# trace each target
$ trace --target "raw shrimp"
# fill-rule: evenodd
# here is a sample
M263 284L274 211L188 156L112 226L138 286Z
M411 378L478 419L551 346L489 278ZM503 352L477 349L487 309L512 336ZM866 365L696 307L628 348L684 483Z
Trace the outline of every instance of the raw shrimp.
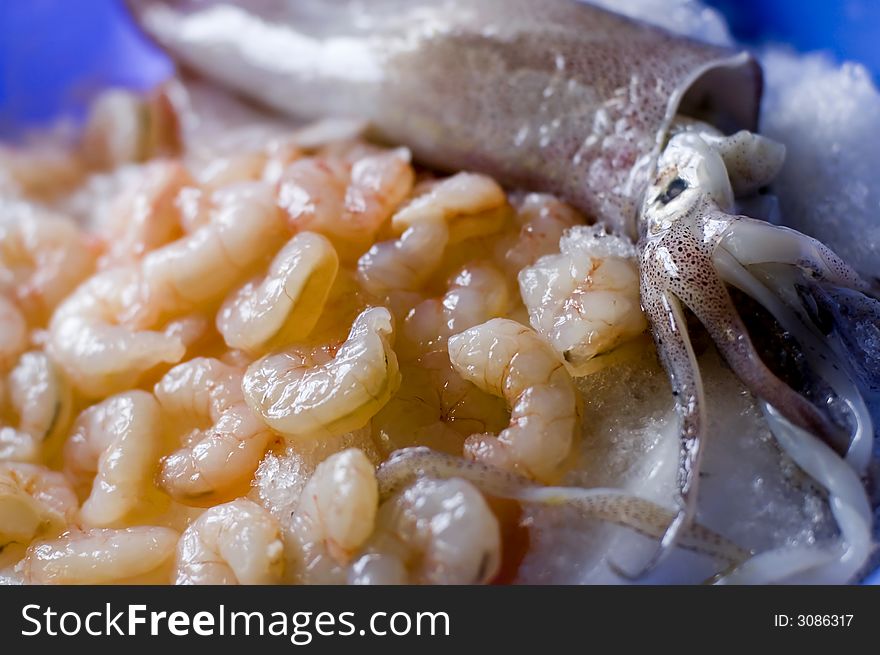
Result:
M399 238L374 244L358 261L357 272L359 282L368 291L378 297L384 298L398 316L405 315L409 307L421 298L417 292L422 287L441 264L449 237L448 226L442 222L424 222L408 227Z
M217 327L229 347L254 352L267 350L274 345L299 341L308 336L318 320L338 271L338 255L327 238L311 232L301 232L288 242L277 254L264 278L248 282L225 301L217 316Z
M381 225L391 216L393 212L408 195L412 189L415 178L414 172L410 164L411 154L407 148L397 148L361 158L354 163L351 172L351 179L346 190L342 219L337 228L338 234L348 240L370 243Z
M207 506L235 497L245 491L271 439L271 434L265 424L249 409L242 396L242 369L211 358L196 358L171 369L156 385L155 394L169 422L177 427L180 421L193 430L186 438L184 446L162 459L158 485L176 500L189 505Z
M222 193L212 192L200 185L198 186L187 186L181 189L176 198L175 203L180 221L181 228L185 234L190 234L210 223L213 214L216 210L218 194L222 199Z
M286 211L289 221L296 229L322 232L337 222L344 211L344 200L349 171L343 162L335 158L320 158L315 157L296 160L284 170L278 184L277 199L279 206Z
M425 191L403 207L392 218L392 227L399 234L416 223L443 222L449 226L450 243L457 243L469 238L494 233L500 228L510 209L506 196L500 186L490 177L473 173L462 172L435 183L429 183Z
M670 521L675 517L674 512L650 501L617 489L541 486L519 475L496 467L433 451L429 447L404 448L395 453L379 467L377 474L381 499L388 499L421 479L446 480L452 478L469 482L486 494L499 498L514 500L524 503L544 504L554 506L569 505L578 509L586 516L629 528L647 536L658 538L664 534ZM743 563L751 554L717 533L699 524L685 527L679 545L683 548L709 555L729 566Z
M221 134L207 138L199 136L187 145L187 162L192 167L200 186L210 192L243 182L263 181L271 185L276 185L285 167L303 155L293 136L286 130L280 134L278 125L259 122L236 126L223 126Z
M501 227L509 209L504 193L493 180L484 176L466 173L461 173L432 184L423 192L392 216L392 229L401 236L397 239L376 244L358 260L358 275L364 287L378 296L394 297L395 292L410 292L418 290L441 264L447 245L459 243L471 237L483 236L497 232ZM412 298L404 293L404 301Z
M162 333L172 338L178 339L186 347L188 356L198 352L220 350L224 350L222 339L214 328L214 321L212 317L200 312L195 312L171 320L164 325Z
M356 272L350 268L341 267L330 290L322 312L310 334L310 338L305 342L314 345L343 342L346 338L350 327L356 318L368 307L380 304L375 296L363 287L359 281Z
M284 234L283 219L268 189L258 184L233 186L219 195L217 204L207 224L178 240L148 254L142 263L143 281L157 310L161 315L178 316L220 299L268 256L281 245Z
M40 351L31 351L23 354L8 376L6 384L9 404L18 420L15 427L4 425L0 426L0 460L29 461L51 458L57 450L70 422L73 402L72 391L66 379L45 353Z
M493 266L483 261L464 266L454 275L445 294L440 298L428 299L415 306L409 313L405 321L403 333L406 341L415 345L418 351L444 350L448 337L493 318L503 316L507 310L510 302L507 284L502 274Z
M25 557L16 568L22 575L27 584L100 584L139 581L141 577L156 571L171 560L178 538L178 533L168 528L149 526L139 526L125 529L101 529L95 528L83 531L71 531L55 539L32 544Z
M179 335L148 329L156 323L156 309L137 266L111 269L91 277L63 302L54 313L49 328L49 351L56 362L62 367L78 390L89 398L101 398L135 385L143 373L162 363L174 364L183 358L187 347Z
M498 435L476 434L467 439L466 452L473 458L505 468L521 471L530 477L545 481L551 480L560 474L560 467L569 454L578 422L578 405L576 393L571 377L548 344L530 328L508 319L493 319L449 339L448 347L451 362L464 379L471 381L483 390L504 398L511 408L510 425Z
M74 480L94 480L91 485L91 491L79 514L86 525L96 527L110 527L118 524L152 499L152 481L161 448L161 417L159 405L149 392L136 390L114 396L85 410L77 419L64 446L65 472Z
M183 224L178 197L185 188L192 188L194 182L182 164L176 161L160 161L145 164L136 177L107 208L105 217L97 226L107 243L106 251L99 260L99 265L104 268L116 265L124 265L142 257L148 252L175 240L183 235Z
M258 150L239 152L224 156L214 156L204 166L197 170L198 183L204 188L211 190L218 190L230 185L245 182L254 182L260 180L267 163L266 153Z
M591 370L593 358L609 352L645 331L648 325L640 306L639 281L636 249L630 242L608 233L601 227L578 226L568 230L559 242L560 254L544 256L533 265L523 269L518 275L522 298L529 312L531 324L553 347L573 375L583 375Z
M347 449L355 448L363 452L373 465L378 465L383 458L372 438L369 426L337 436L308 442L295 442L282 438L275 439L255 473L249 497L262 505L285 526L289 525L289 520L299 503L303 489L319 464L334 454Z
M505 401L464 379L453 367L445 350L424 353L418 359L401 365L402 382L399 390L371 421L373 436L385 455L404 447L420 445L451 454L461 454L465 439L475 433L499 432L509 423L509 415Z
M350 167L338 158L309 158L296 161L282 174L279 185L278 196L280 206L285 209L295 229L316 231L330 237L339 248L345 259L351 253L357 256L371 243L380 227L409 193L414 183L414 173L410 164L410 153L405 147L393 150L383 151L356 159Z
M115 268L93 276L63 303L54 314L50 326L50 346L53 354L83 394L93 398L103 397L134 385L144 372L159 364L180 362L187 347L178 333L151 330L167 319L178 318L219 299L269 254L283 233L283 222L266 189L254 185L230 190L219 201L209 223L178 240L148 253L140 263L124 268Z
M303 490L297 507L286 529L291 544L288 559L293 568L290 572L298 583L327 584L344 582L348 564L368 539L373 531L378 504L378 489L373 465L360 449L352 448L335 454L319 464Z
M499 523L480 492L469 482L459 479L442 480L420 479L384 503L376 516L376 529L363 553L352 565L348 581L353 584L481 584L491 581L498 571L501 563L501 537Z
M181 140L179 118L172 99L173 88L166 85L146 96L119 89L107 91L99 96L92 108L80 144L80 152L90 166L98 168L113 168L123 164L145 160L156 156L177 154L181 147Z
M0 294L0 334L2 338L0 342L0 371L6 370L16 361L18 357L28 346L29 338L27 321L15 304Z
M42 325L59 302L93 271L97 252L92 240L67 218L21 201L3 201L0 210L0 292L16 303L30 324Z
M53 200L69 191L81 182L87 171L81 158L64 145L51 141L50 142L29 144L27 148L17 148L0 145L0 166L3 170L0 183L5 195L32 198L38 200Z
M584 217L570 206L550 195L535 193L527 193L517 204L515 215L518 231L512 244L506 246L503 257L504 267L515 278L524 267L532 265L542 256L557 253L559 249L559 241L566 229L585 222Z
M75 492L62 474L37 465L0 462L0 552L13 543L26 546L35 538L43 536L54 536L64 530L75 517L78 504Z
M280 583L284 564L283 549L279 525L269 513L254 502L244 499L234 501L210 508L197 519L184 531L178 543L173 582L178 585L233 584L247 584L252 585L273 584Z
M400 351L406 355L408 361L401 366L403 381L399 390L372 421L373 430L384 452L411 445L429 445L442 451L460 453L464 438L474 433L499 430L507 423L508 416L503 401L485 392L462 378L450 363L446 345L449 336L505 313L509 301L506 281L496 268L486 263L477 263L461 269L453 279L444 297L424 301L412 309L406 319Z
M347 339L338 349L333 357L323 348L295 348L261 358L249 367L243 381L244 394L248 404L273 429L287 436L312 438L321 435L335 435L357 429L365 425L399 388L400 378L397 358L392 346L394 336L393 319L389 311L381 306L364 310L354 321Z

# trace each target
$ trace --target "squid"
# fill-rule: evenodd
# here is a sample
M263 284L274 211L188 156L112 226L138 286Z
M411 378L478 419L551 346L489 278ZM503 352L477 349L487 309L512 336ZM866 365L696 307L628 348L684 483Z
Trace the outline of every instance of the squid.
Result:
M880 388L877 354L865 355L854 332L859 325L880 325L880 308L873 287L823 244L798 232L739 213L760 203L785 159L784 147L756 133L762 86L762 70L752 55L687 39L577 0L256 0L128 0L140 26L187 69L274 110L298 118L353 117L366 122L372 139L409 146L418 162L440 170L472 170L489 174L506 186L556 194L611 231L638 243L641 299L661 362L669 377L680 424L677 495L654 554L639 571L620 571L626 577L638 577L655 567L677 543L692 536L706 431L706 405L693 337L699 323L732 370L761 405L781 447L826 489L840 527L839 545L850 562L864 561L870 541L871 513L863 483L872 456L874 429L865 399ZM729 579L744 581L788 557L788 572L818 567L829 553L757 555Z

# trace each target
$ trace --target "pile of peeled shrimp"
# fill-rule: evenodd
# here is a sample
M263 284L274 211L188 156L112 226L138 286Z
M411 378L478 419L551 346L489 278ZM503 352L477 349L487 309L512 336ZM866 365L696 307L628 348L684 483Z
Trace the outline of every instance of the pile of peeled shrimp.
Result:
M653 537L662 537L675 511L623 490L559 486L572 466L584 429L583 379L619 365L650 346L640 305L637 254L632 243L592 225L587 217L548 194L507 193L489 176L465 172L442 177L414 167L408 149L379 147L360 139L358 124L336 121L299 128L267 118L260 123L198 111L188 89L171 84L147 97L111 90L97 100L82 135L73 140L56 137L0 151L0 550L0 579L12 583L157 583L202 584L337 583L484 583L513 579L527 545L520 540L521 504L570 505L589 517ZM696 522L678 544L712 558L719 573L748 559L749 551Z

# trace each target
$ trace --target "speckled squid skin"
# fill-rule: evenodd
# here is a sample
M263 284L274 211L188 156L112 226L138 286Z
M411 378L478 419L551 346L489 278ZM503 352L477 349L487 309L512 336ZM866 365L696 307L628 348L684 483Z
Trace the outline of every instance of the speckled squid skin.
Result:
M681 351L679 341L686 336L686 326L679 323L676 310L671 306L679 304L689 309L704 326L726 361L755 396L767 400L796 424L812 433L833 441L835 431L814 407L769 371L759 356L716 268L713 253L728 228L736 222L754 220L745 217L726 214L708 197L704 197L661 234L649 235L642 242L640 261L642 303L652 322L659 351L673 382L673 393L682 398L685 416L694 384L683 369L690 362ZM768 230L774 228L768 224L764 224Z
M643 232L639 243L640 295L663 364L669 375L680 423L677 513L648 568L657 563L690 522L695 514L700 465L707 423L705 402L698 362L692 348L685 311L690 311L706 330L721 355L752 394L774 408L791 423L820 438L840 452L846 452L849 439L823 412L773 373L760 357L726 287L747 284L749 274L745 268L751 263L772 262L841 288L864 289L864 284L852 270L823 245L792 230L735 214L735 189L748 193L771 182L784 162L784 147L756 134L743 131L726 138L710 126L683 120L676 124L659 160L656 173L646 191L640 214ZM777 316L779 298L769 300L759 292L760 302ZM790 324L786 329L801 330Z
M761 87L759 66L746 55L685 39L575 0L372 0L366 4L342 0L250 0L218 1L128 0L146 31L191 69L285 113L303 117L350 116L368 120L379 138L408 145L422 163L446 170L467 169L487 173L506 185L556 193L614 231L637 237L636 211L671 121L686 90L708 71L715 72L692 91L701 110L724 110L731 125L754 128Z
M684 309L690 310L703 325L723 357L749 390L781 411L793 423L833 444L839 436L836 430L816 408L770 371L760 358L717 270L713 256L726 231L735 223L753 219L724 213L707 193L675 218L671 225L661 227L648 221L645 235L640 243L640 289L643 308L649 319L658 353L670 378L677 412L681 419L678 471L678 514L663 539L655 559L646 568L652 567L677 539L681 529L689 524L695 512L700 468L707 422L702 382L697 361L692 348ZM779 229L763 222L765 229Z

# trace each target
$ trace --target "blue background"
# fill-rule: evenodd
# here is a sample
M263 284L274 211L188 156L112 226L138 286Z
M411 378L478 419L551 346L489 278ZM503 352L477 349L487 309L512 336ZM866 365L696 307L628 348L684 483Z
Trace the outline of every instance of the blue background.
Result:
M161 54L139 34L123 8L121 0L0 0L0 137L12 138L22 128L48 122L63 114L79 117L93 94L104 85L121 85L146 89L169 75L172 68ZM706 0L726 15L733 33L742 42L754 44L769 42L786 43L801 51L826 50L838 58L859 61L871 70L876 80L880 79L880 0ZM880 570L869 581L880 585Z

